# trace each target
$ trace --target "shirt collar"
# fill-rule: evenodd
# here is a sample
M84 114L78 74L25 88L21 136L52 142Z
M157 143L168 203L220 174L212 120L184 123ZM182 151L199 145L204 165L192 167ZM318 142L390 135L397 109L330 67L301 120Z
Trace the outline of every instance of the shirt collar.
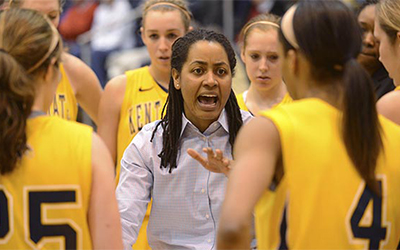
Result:
M208 131L213 124L220 124L224 130L228 133L229 133L229 128L226 111L227 110L223 109L217 121L213 122L205 131L205 133ZM181 137L187 126L192 126L192 127L197 129L186 117L184 113L182 113L182 127L180 135Z

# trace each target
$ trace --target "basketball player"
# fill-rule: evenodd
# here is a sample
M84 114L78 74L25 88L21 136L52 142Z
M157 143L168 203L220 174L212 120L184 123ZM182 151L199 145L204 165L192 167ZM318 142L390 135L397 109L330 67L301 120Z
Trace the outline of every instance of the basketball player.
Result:
M238 102L241 109L248 111L255 115L258 114L259 111L269 109L278 104L290 102L291 98L287 94L286 87L282 79L281 72L281 63L278 54L278 41L279 17L272 14L261 14L251 19L241 30L240 36L242 44L241 49L241 58L245 65L248 78L250 79L250 86L248 90L237 96Z
M382 64L379 60L379 45L375 38L373 34L374 32L375 8L379 0L366 0L361 6L358 11L358 15L357 19L361 28L363 33L363 37L362 48L361 52L357 58L358 62L364 67L372 78L376 99L379 100L382 96L391 91L395 88L393 84L393 80L389 76L387 72Z
M84 62L68 53L64 52L62 56L62 62L60 65L60 69L62 76L52 104L49 110L49 114L58 116L68 120L77 121L78 108L77 104L79 104L97 125L98 119L98 108L102 91L100 84L95 74ZM11 7L17 7L37 10L38 11L48 16L52 23L57 27L59 23L64 0L10 0L9 5Z
M290 9L282 19L280 35L281 43L279 53L282 59L282 72L290 94L296 101L265 112L245 126L239 134L234 150L235 160L229 180L220 222L217 243L220 249L235 249L248 248L250 240L249 231L253 209L263 192L283 174L286 179L289 196L286 200L286 228L280 236L280 246L291 249L393 249L398 246L400 235L399 193L400 187L400 159L398 155L400 148L400 128L386 119L377 115L371 79L356 59L361 47L361 37L355 17L351 10L340 1L311 1L300 1ZM277 239L267 239L268 235L256 235L270 242ZM266 227L270 221L265 221Z
M46 115L60 79L59 63L62 55L62 45L60 37L56 29L49 20L36 11L18 8L0 12L0 173L0 209L1 213L0 234L0 244L6 249L122 249L120 220L114 192L112 161L105 145L90 127Z

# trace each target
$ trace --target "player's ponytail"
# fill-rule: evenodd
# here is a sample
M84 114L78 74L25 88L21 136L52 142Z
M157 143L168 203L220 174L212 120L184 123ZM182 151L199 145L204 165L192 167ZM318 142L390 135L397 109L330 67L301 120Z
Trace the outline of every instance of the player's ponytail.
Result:
M370 189L379 195L380 191L375 176L375 170L378 157L383 149L381 133L381 129L375 104L376 100L370 77L361 65L355 59L351 59L344 65L343 88L344 91L343 96L343 139L345 143L347 151L358 172L366 182Z
M0 12L0 175L12 172L17 166L19 161L28 148L27 141L26 128L27 120L31 112L35 97L35 85L39 79L44 76L53 58L59 59L62 51L62 45L57 31L47 18L35 11L24 9L12 9Z
M6 52L0 50L0 143L0 172L2 175L13 171L16 166L17 162L27 149L28 148L26 144L27 139L25 131L26 127L27 119L31 111L34 99L34 90L33 85L30 80L25 71L13 57Z
M372 86L372 82L367 73L355 59L361 50L361 33L357 22L351 10L339 0L323 1L304 0L293 6L282 19L280 38L285 51L296 50L305 55L310 64L313 79L336 93L342 93L337 97L342 99L339 105L343 112L342 123L342 136L347 152L357 171L366 182L369 188L379 195L380 191L375 176L375 170L378 157L383 149L382 137L377 113L375 105L375 98Z

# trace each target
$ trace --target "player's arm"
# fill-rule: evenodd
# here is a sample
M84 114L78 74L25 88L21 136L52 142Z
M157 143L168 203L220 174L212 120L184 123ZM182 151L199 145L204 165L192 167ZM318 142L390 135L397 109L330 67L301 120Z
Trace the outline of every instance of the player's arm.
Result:
M66 73L74 90L76 99L79 104L83 109L97 125L98 122L98 108L102 92L102 89L99 81L92 69L79 59L67 53L63 53L63 61Z
M89 228L93 245L93 249L122 249L122 238L120 216L118 211L118 207L115 195L114 168L112 162L111 157L106 147L100 137L93 133L92 146L92 184L88 216Z
M249 249L251 240L250 230L252 223L254 207L259 199L270 184L275 171L276 166L281 156L281 147L279 134L277 129L273 123L268 119L260 117L254 119L242 128L235 143L234 149L235 161L229 176L228 184L225 199L222 208L217 237L217 249Z
M392 91L382 97L377 103L377 107L378 113L382 115L388 119L400 125L400 111L399 113L400 107L400 91Z
M117 157L117 140L118 126L120 117L120 113L122 104L124 98L126 83L126 75L121 75L110 80L106 87L101 99L99 107L99 115L98 132L100 136L106 144L110 152L115 166Z

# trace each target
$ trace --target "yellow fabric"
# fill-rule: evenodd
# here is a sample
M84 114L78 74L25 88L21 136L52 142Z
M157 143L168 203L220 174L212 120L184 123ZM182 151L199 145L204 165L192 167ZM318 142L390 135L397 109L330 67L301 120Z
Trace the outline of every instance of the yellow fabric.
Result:
M246 105L243 95L245 93L240 93L242 94L236 95L236 96L238 104L240 109L245 111L249 111Z
M246 111L250 112L249 111L246 105L243 94L246 92L236 95L237 101L240 109ZM287 92L283 98L280 103L278 103L273 107L276 107L282 104L291 103L293 101L292 99L288 93Z
M31 150L26 153L21 162L12 173L0 177L0 194L7 198L10 226L10 231L6 236L0 239L0 249L65 249L64 236L45 236L41 238L40 225L53 227L49 230L56 235L61 235L54 229L54 225L63 225L73 229L76 233L76 244L70 245L79 249L92 249L87 216L91 190L92 177L91 158L92 129L85 125L69 122L56 117L41 116L28 120L27 129L28 146ZM40 235L35 242L31 239L35 233ZM35 206L32 201L38 201L38 198L44 199ZM65 191L73 196L69 201ZM56 191L64 192L65 194L52 193ZM2 212L5 204L2 199Z
M341 119L341 112L319 99L304 99L260 113L273 121L279 132L282 146L283 160L286 184L288 192L287 207L287 241L289 249L367 249L371 243L370 239L355 238L352 226L350 221L365 189L365 183L360 176L348 156L342 137L340 129ZM395 249L399 243L400 233L400 214L397 210L400 206L400 158L398 154L400 150L400 127L380 116L379 118L384 133L383 142L385 153L379 156L376 171L377 178L382 182L383 196L381 209L382 213L377 209L376 213L382 214L380 225L386 229L386 237L380 241L380 249ZM374 217L370 206L365 209L360 209L359 213L362 217L359 221L353 222L356 227L369 227ZM267 234L258 234L259 239L265 237L264 242L277 240L268 238ZM268 221L264 221L264 229L268 232ZM260 249L264 249L266 245L260 245ZM371 205L373 199L367 198Z
M293 100L290 96L289 93L286 93L281 102L275 105L274 108L275 108L282 105L283 104L285 104L293 102Z
M64 67L62 63L60 63L61 80L57 88L56 93L54 97L54 100L49 110L49 114L53 116L58 116L62 118L67 120L76 121L78 112L78 106L76 98L73 90L65 71Z
M278 249L280 242L280 235L279 233L285 204L286 188L285 189L286 181L284 177L275 190L269 190L265 191L262 197L258 203L255 208L255 223L258 249ZM245 111L249 111L245 103L243 92L235 97L237 97L238 104L241 109ZM274 108L279 106L283 104L289 103L293 101L287 92L281 102L275 105ZM266 237L258 237L258 235L263 235ZM273 239L270 241L266 240L268 239Z
M398 86L394 89L397 91L400 91L400 86Z
M282 223L284 212L286 197L286 180L285 176L284 176L275 190L266 190L257 204L255 208L255 227L256 231L257 245L258 249L278 249L281 244L280 237L280 228Z
M124 99L121 107L117 141L118 141L117 150L117 175L116 180L118 184L120 169L121 167L120 162L124 152L133 138L142 128L146 124L161 119L161 112L167 98L167 94L154 80L149 71L148 66L138 69L126 72L127 81ZM148 221L151 209L151 202L149 205L136 242L133 247L133 249L150 249L147 240L147 233L146 233Z

